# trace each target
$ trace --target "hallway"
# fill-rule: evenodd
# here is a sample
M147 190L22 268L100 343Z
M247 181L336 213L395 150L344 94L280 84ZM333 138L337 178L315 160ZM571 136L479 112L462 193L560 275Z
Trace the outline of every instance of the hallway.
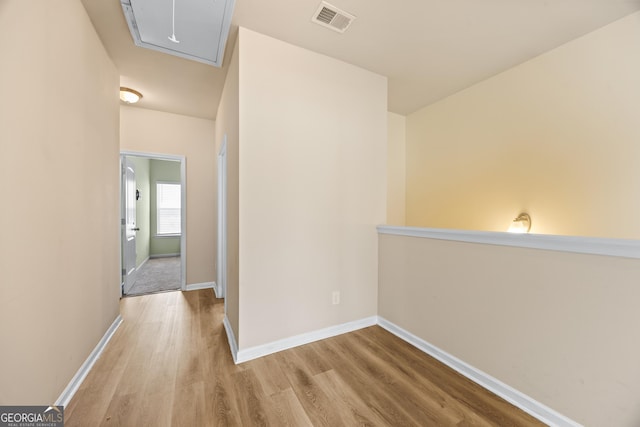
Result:
M163 293L120 300L124 321L65 411L67 426L105 425L110 426L165 426L174 425L197 426L229 425L316 426L365 425L386 426L409 425L480 425L536 426L540 423L416 349L376 326L292 349L238 365L233 363L222 324L224 304L222 299L215 299L211 290Z

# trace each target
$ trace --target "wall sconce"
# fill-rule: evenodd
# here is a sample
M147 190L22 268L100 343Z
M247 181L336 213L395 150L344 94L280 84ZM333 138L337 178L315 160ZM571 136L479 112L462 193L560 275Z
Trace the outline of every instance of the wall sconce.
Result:
M531 220L530 216L526 213L521 213L513 220L507 232L516 233L528 233L531 228Z
M132 104L136 103L143 97L141 93L135 90L125 87L120 87L120 99L124 102L128 104Z

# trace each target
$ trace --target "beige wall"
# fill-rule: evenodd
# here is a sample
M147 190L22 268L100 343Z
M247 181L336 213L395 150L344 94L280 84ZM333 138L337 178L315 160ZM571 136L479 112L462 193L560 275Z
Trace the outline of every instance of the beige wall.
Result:
M375 226L386 221L387 78L242 28L239 32L240 109L239 172L239 255L240 327L239 348L243 349L299 334L374 315L377 307L377 238ZM332 305L333 290L341 292L341 305Z
M216 237L215 202L216 195L215 178L215 121L138 108L124 106L120 107L120 149L132 151L186 156L186 225L187 239L186 280L187 284L215 282Z
M640 37L640 13L636 13L485 81L407 117L407 224L417 226L505 231L511 219L524 209L531 214L533 221L532 233L630 238L640 238L640 197L640 169L637 164L640 154L638 115L640 108L640 53L636 42Z
M534 233L594 236L639 239L640 226L635 219L640 214L639 129L637 117L640 109L640 55L636 41L640 36L640 13L636 13L412 114L406 118L407 192L407 225L431 227L504 231L520 210L531 213ZM635 337L640 318L635 302L639 300L640 261L636 260L392 236L380 236L379 315L577 421L589 425L637 426L640 422L640 367L640 348Z
M236 41L228 71L219 107L216 123L216 141L218 153L225 135L227 139L227 269L227 283L225 299L226 315L236 338L239 333L239 257L238 219L239 155L239 58L238 49L240 44ZM216 211L216 225L217 223L217 209Z
M387 173L387 224L400 226L405 225L406 199L406 117L401 115L389 112L388 117Z
M0 155L4 162L0 172L0 191L3 201L0 222L5 225L0 242L0 343L0 404L44 405L54 402L118 315L119 279L118 74L100 42L79 0L47 1L3 0L0 5L0 50L2 57L0 72Z
M640 315L637 305L640 295L640 260L455 242L409 237L380 235L380 252L379 315L578 422L591 426L637 426L640 422L640 343L637 338Z

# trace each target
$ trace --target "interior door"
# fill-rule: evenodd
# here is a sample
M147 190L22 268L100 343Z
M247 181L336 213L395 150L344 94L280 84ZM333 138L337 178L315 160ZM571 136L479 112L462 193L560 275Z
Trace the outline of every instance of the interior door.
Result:
M136 272L136 232L138 229L136 226L136 188L135 165L130 158L125 157L124 164L123 180L124 184L124 216L123 247L123 252L124 294L128 294L135 282Z

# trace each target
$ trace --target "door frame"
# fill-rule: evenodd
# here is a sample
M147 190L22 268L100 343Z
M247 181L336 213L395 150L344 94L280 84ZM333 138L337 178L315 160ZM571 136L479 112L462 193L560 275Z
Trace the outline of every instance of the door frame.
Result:
M216 295L219 298L225 298L225 314L226 312L226 293L227 271L227 176L227 135L225 134L222 141L218 155L218 223L217 272Z
M181 228L180 247L181 269L181 279L180 290L186 291L186 243L187 239L186 212L186 157L182 155L175 155L147 152L142 152L127 150L120 150L120 172L124 164L124 160L126 156L132 156L150 159L174 161L180 161L181 204ZM119 173L120 178L120 203L121 221L124 203L124 196L122 177L122 173ZM119 261L121 273L122 269L123 251L122 230L119 239L119 248L120 254ZM120 284L120 297L123 298L123 293L122 284Z

